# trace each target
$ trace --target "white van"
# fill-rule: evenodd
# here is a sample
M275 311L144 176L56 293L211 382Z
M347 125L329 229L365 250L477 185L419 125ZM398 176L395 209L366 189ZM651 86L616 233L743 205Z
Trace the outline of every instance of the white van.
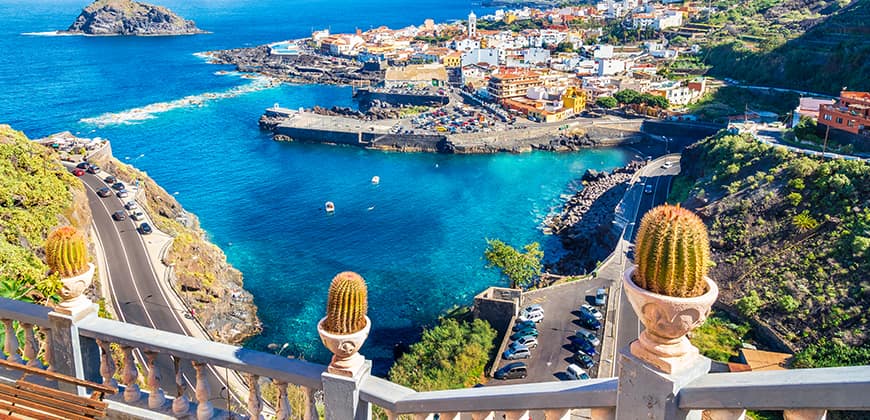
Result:
M569 378L573 380L584 379L590 379L589 375L588 375L584 369L575 364L571 364L566 368L566 373Z

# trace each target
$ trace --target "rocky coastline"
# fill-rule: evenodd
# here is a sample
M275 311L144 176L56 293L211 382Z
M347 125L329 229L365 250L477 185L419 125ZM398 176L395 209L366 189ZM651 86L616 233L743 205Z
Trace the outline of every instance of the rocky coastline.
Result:
M343 85L349 85L354 83L369 84L375 84L382 81L384 77L384 72L380 70L370 70L354 61L336 57L328 57L312 53L302 52L297 55L273 55L268 44L255 47L204 52L205 56L209 57L211 64L234 65L237 71L261 74L288 83L309 83Z
M544 223L546 229L559 236L566 254L551 266L549 270L567 275L585 274L595 269L596 263L605 259L611 252L618 238L611 228L614 217L614 209L622 198L633 175L646 164L641 161L636 160L610 172L598 172L590 169L586 171L581 180L583 187L567 200L559 214L546 219Z
M110 36L114 35L137 36L186 35L208 33L199 29L193 21L184 19L167 8L128 0L98 0L83 9L80 14L64 33L97 36Z

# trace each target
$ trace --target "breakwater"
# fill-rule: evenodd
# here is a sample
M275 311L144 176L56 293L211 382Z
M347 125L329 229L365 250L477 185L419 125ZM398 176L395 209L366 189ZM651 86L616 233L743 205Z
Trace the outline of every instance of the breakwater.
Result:
M354 96L360 103L361 107L368 108L384 104L388 104L392 106L440 106L447 105L449 101L449 97L445 95L439 95L436 93L410 93L399 91L387 91L375 90L363 88L355 91Z
M556 272L568 275L585 273L594 269L596 262L601 261L608 256L615 244L617 238L610 228L614 217L614 209L622 198L633 174L643 167L645 163L637 160L629 162L626 166L615 169L611 172L599 172L589 169L582 177L583 188L566 201L560 213L547 218L544 223L545 227L559 236L563 246L567 252L553 267Z

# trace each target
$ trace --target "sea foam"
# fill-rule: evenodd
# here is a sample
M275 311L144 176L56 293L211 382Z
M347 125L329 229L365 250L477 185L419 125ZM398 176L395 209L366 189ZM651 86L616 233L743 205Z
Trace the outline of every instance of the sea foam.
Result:
M82 36L83 34L70 33L58 31L46 31L42 32L27 32L21 33L21 35L28 36L46 36L51 37L58 36Z

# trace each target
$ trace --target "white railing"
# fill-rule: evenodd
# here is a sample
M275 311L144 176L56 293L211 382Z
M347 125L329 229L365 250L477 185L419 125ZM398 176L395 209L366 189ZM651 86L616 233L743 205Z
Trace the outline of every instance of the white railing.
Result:
M551 419L566 420L574 409L587 409L593 419L653 418L700 419L703 411L711 419L743 419L746 409L783 410L787 419L823 419L827 410L870 410L870 366L761 372L709 374L705 368L670 376L654 371L624 350L620 355L620 378L615 378L508 385L441 391L419 392L371 375L367 366L352 378L328 373L325 366L96 317L95 311L75 316L60 314L46 307L0 298L0 320L4 333L2 356L8 361L116 386L122 390L110 404L109 418L152 418L195 417L202 420L228 416L227 412L212 405L213 396L205 374L209 365L239 372L247 381L243 404L228 407L244 418L319 419L318 405L322 405L327 420L370 420L373 406L381 407L388 418L438 419ZM155 359L171 355L175 369L163 373ZM181 374L186 364L193 365L193 387L186 386ZM175 389L163 389L162 375L174 379ZM67 391L87 394L83 388L72 388ZM0 369L0 381L11 373ZM117 362L124 366L118 373Z

